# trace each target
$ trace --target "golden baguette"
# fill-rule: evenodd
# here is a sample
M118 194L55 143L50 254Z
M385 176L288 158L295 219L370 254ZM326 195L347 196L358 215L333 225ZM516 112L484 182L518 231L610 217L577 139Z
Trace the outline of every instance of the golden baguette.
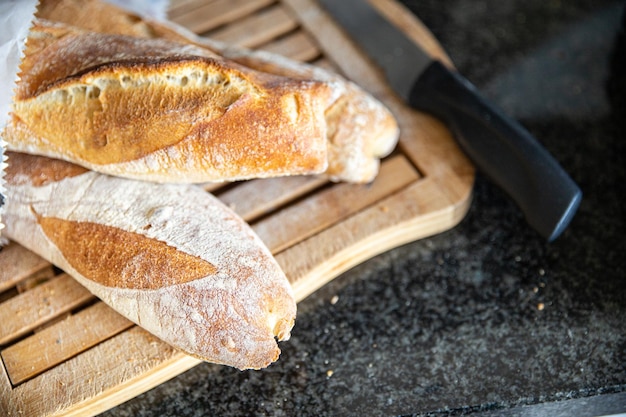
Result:
M158 39L146 39L83 31L64 24L38 20L30 33L10 119L3 135L11 150L64 159L101 173L150 181L183 183L234 180L285 175L324 173L327 166L326 125L323 115L330 101L330 91L326 84L316 81L297 80L252 70L216 56L205 49Z
M296 305L289 282L269 251L248 225L218 200L196 186L151 183L106 176L63 161L23 154L10 153L7 173L6 236L33 251L64 270L115 310L171 345L203 360L244 369L266 367L278 358L280 351L275 339L288 340L295 319Z
M100 0L42 0L40 4L39 17L74 25L94 32L122 34L144 38L160 38L198 46L211 53L259 71L301 80L317 80L325 83L331 91L332 101L325 113L328 154L328 167L324 174L334 181L364 183L372 181L378 173L380 159L388 155L395 147L398 141L399 131L395 118L383 104L360 87L335 73L313 65L292 60L283 56L263 51L255 51L222 43L205 37L198 36L174 23L159 21L139 16Z

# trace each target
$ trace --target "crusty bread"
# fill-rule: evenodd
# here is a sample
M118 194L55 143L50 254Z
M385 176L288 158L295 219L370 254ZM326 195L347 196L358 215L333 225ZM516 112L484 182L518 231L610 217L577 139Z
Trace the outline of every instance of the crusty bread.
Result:
M296 305L289 283L269 251L246 223L211 195L192 185L161 184L124 179L100 174L70 163L38 156L10 153L7 175L6 236L37 253L68 273L118 312L170 344L200 359L244 369L265 367L277 359L280 352L275 339L288 340L295 319Z
M372 181L379 172L380 159L390 154L396 146L399 134L399 130L396 120L382 103L355 84L344 79L337 74L316 66L297 62L281 56L264 51L255 51L229 46L206 39L202 42L228 59L257 70L301 80L312 79L325 82L332 89L334 100L326 111L328 158L329 165L325 173L331 180L364 183Z
M311 174L325 172L327 166L326 125L324 117L330 98L329 88L323 82L292 79L252 70L217 57L205 49L158 39L147 39L82 31L66 25L39 20L29 34L21 76L14 99L13 114L3 135L11 150L64 159L99 172L123 177L162 182L197 182L235 180L283 175Z
M323 82L331 89L332 99L325 113L328 151L328 167L324 174L333 180L362 183L372 181L378 172L380 159L388 155L396 147L399 131L396 120L384 105L358 86L335 73L316 66L292 60L279 55L261 51L254 51L226 44L204 37L197 36L184 28L170 22L157 21L146 17L141 17L100 0L41 0L39 16L50 20L69 23L94 32L123 34L137 37L166 39L198 46L211 53L259 71L301 80L318 80Z

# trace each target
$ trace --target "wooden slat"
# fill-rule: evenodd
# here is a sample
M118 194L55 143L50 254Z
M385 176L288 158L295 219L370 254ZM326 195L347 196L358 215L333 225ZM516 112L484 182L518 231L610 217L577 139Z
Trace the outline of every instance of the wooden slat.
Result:
M189 13L197 9L215 2L215 0L172 0L169 2L168 13L168 18L172 20L179 16L184 14Z
M302 241L324 229L345 219L353 214L417 180L419 176L412 166L401 155L384 162L377 178L373 183L364 185L341 183L310 196L296 205L290 206L251 226L273 253L278 253L290 246Z
M314 60L311 64L332 72L339 73L339 72L338 68L327 59L323 56L319 58Z
M464 154L458 151L458 147L450 131L444 127L441 121L429 115L417 112L395 101L390 100L388 106L404 119L399 145L405 155L417 166L420 171L440 182L442 190L449 195L451 201L467 198L467 190L472 188L475 173L475 169ZM417 141L413 139L417 136L423 136L423 140ZM434 163L433 160L443 160L447 163ZM424 158L423 155L431 155L432 159Z
M67 274L61 274L53 279L28 291L6 301L0 305L0 341L1 345L21 336L37 327L46 321L51 319L81 305L93 298L92 294Z
M30 275L25 279L19 282L15 287L18 293L22 293L30 290L46 282L52 278L56 275L53 267L50 263L49 265L33 274Z
M277 54L281 54L292 59L305 62L313 60L321 55L321 51L315 42L314 43L307 34L301 31L295 32L267 44L261 45L258 49Z
M220 26L234 21L250 14L272 3L274 0L214 0L214 1L174 17L173 22L177 23L198 34L207 32Z
M234 25L228 25L221 29L206 33L209 38L223 42L228 44L251 48L258 46L282 35L296 28L299 24L279 5L275 5L240 20Z
M14 286L19 282L31 275L45 268L50 267L50 263L34 253L15 243L11 242L0 250L0 282L0 292L4 291Z
M16 385L41 373L131 327L134 324L101 302L94 305L40 332L13 345L2 351L1 355L12 383ZM45 349L45 355L39 354Z
M183 354L140 328L135 326L30 380L11 389L5 385L0 388L0 409L6 416L43 416L54 415L75 416L95 415L154 386L198 364L199 360ZM3 398L9 398L8 391L12 400L4 402Z
M431 178L425 178L412 183L398 192L339 223L276 255L277 261L288 277L294 291L295 297L299 300L304 298L348 269L370 258L397 246L444 231L457 224L464 216L469 206L470 198L449 202L437 181Z
M245 220L249 222L294 200L307 194L327 182L327 180L321 177L311 176L295 176L291 177L282 177L267 179L260 179L243 182L237 186L219 195L219 199L224 203L230 207Z
M324 50L326 57L330 60L349 78L377 97L385 101L392 93L386 82L382 73L376 68L371 65L371 60L363 55L360 49L351 39L347 38L344 31L334 23L327 13L321 11L317 3L313 0L283 0L284 7L288 7L291 14L298 17L304 30L312 36L320 45L325 46Z
M209 183L198 184L199 187L210 193L220 192L218 191L224 187L228 187L229 183L225 182L207 182Z

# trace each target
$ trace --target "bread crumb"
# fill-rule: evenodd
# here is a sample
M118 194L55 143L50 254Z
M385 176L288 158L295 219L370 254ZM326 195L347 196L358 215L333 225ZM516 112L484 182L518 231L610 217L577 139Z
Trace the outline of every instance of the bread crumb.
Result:
M334 305L338 302L339 298L337 295L334 295L330 300L330 304L333 305Z
M538 303L537 308L540 311L544 310L545 306L545 304L543 303Z
M334 371L332 370L327 370L326 374L328 379L329 378L334 374Z

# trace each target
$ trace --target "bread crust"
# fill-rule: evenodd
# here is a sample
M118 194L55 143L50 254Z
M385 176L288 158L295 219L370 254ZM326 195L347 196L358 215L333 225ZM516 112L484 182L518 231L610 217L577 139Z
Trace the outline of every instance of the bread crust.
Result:
M153 183L130 180L99 174L66 162L11 152L7 175L6 236L37 253L72 276L115 310L171 345L203 360L244 369L260 369L277 360L280 351L275 339L288 340L296 315L296 305L289 282L269 251L247 224L214 197L195 186Z
M143 39L126 36L81 31L63 24L39 20L31 31L14 102L12 117L4 133L9 149L68 160L102 173L160 182L182 182L231 181L252 178L321 173L327 169L326 125L324 115L330 96L329 88L322 82L294 79L258 72L220 58L201 48L159 39Z
M399 133L397 121L384 105L357 85L335 73L313 65L292 60L276 54L228 45L205 37L200 37L171 22L158 21L138 16L100 0L42 0L39 13L41 17L56 21L68 23L96 32L125 34L142 38L163 39L194 45L215 56L219 56L260 72L273 74L299 80L316 80L325 83L331 91L331 98L325 113L328 166L323 174L334 181L365 183L372 181L378 173L380 159L390 154L397 144ZM90 16L100 16L95 20Z

